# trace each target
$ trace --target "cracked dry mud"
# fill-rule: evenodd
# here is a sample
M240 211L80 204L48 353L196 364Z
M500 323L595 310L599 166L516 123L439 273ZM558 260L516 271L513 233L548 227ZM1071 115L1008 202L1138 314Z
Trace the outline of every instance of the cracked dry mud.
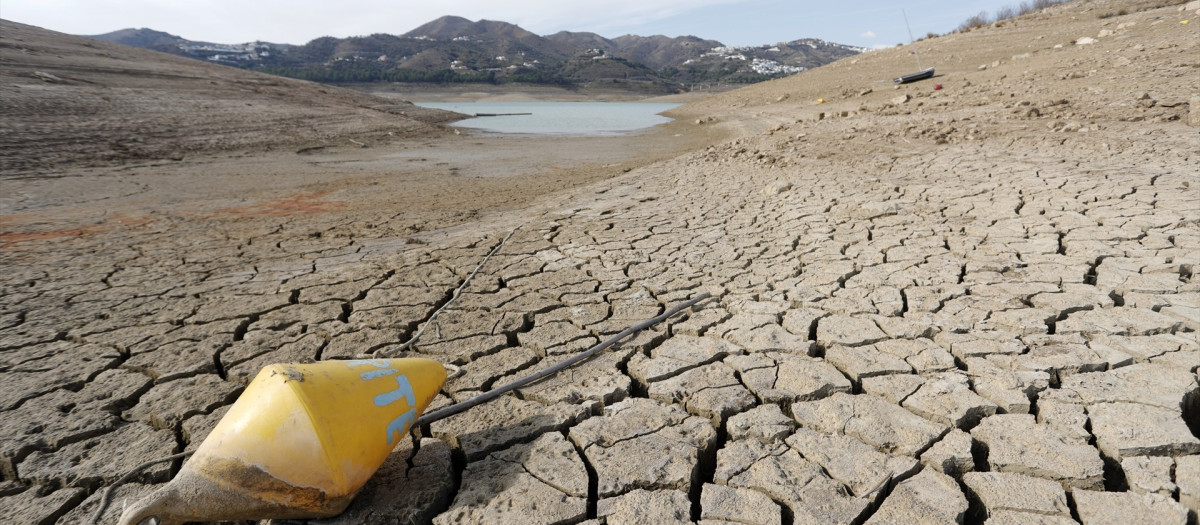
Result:
M416 238L387 236L389 212L369 209L237 220L154 223L66 238L32 239L2 245L0 343L0 503L17 523L86 523L104 487L141 462L178 452L201 441L258 368L270 362L347 358L396 345L425 323L431 324L412 352L463 367L434 403L441 407L544 367L702 291L717 296L576 368L433 426L401 445L342 517L308 523L736 523L760 525L846 523L1187 523L1200 503L1200 413L1197 408L1200 316L1200 205L1197 128L1186 125L1198 54L1197 3L1080 1L991 27L917 43L924 59L938 63L943 92L921 83L890 93L877 83L906 49L870 53L801 75L701 100L676 113L699 126L725 126L736 138L514 210ZM119 489L103 523L178 470L179 463L148 468ZM493 247L521 226L443 316L427 320Z

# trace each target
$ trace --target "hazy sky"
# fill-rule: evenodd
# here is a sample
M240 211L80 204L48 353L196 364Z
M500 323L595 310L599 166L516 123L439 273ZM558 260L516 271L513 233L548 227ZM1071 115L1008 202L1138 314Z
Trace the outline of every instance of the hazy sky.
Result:
M146 27L201 41L236 43L257 40L300 45L320 36L342 37L378 33L400 34L443 15L507 21L541 35L562 31L591 31L610 38L626 34L679 36L689 34L717 40L729 45L759 45L810 37L865 47L889 45L909 41L901 10L906 8L914 36L947 32L973 14L1016 4L1018 0L724 0L602 0L580 1L516 0L13 0L0 1L0 17L71 34L99 34L130 27Z

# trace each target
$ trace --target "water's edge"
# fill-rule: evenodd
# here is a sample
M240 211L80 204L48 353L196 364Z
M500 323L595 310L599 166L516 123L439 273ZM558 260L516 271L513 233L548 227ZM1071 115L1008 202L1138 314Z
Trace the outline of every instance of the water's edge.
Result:
M484 114L496 114L501 115L466 119L450 124L456 127L499 133L540 134L586 136L620 135L669 122L674 119L658 114L680 106L676 103L622 102L540 102L460 102L416 103L420 106L453 111L469 115ZM515 113L520 115L502 115Z

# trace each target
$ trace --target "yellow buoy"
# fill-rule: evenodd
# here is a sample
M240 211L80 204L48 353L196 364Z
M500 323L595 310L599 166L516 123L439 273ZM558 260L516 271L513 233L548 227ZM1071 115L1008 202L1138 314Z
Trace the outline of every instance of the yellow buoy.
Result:
M134 525L156 517L160 525L188 522L327 517L339 514L405 436L443 385L446 375L441 363L426 359L407 358L269 365L255 378L172 481L125 511L120 523Z

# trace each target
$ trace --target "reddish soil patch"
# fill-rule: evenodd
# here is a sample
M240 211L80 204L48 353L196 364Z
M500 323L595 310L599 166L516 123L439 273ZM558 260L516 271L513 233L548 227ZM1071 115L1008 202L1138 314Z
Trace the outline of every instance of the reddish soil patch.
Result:
M29 231L0 231L0 244L6 245L29 241L37 241L73 237L89 236L112 231L120 227L128 229L144 226L150 219L146 216L131 216L119 213L106 220L95 224L78 227ZM7 228L36 221L35 218L40 214L15 214L0 217L0 226Z
M337 211L346 208L348 203L341 201L326 201L321 199L333 192L333 190L323 190L323 191L295 194L282 198L272 200L259 204L244 206L224 208L216 210L223 216L260 217L277 217L302 214L312 214Z

